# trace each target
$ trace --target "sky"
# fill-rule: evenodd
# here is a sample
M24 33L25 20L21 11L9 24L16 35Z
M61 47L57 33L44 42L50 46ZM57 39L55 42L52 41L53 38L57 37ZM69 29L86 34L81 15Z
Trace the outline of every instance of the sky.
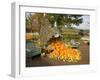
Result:
M73 26L80 29L89 29L90 27L90 16L88 15L84 15L83 17L82 15L83 21L83 23L78 26Z

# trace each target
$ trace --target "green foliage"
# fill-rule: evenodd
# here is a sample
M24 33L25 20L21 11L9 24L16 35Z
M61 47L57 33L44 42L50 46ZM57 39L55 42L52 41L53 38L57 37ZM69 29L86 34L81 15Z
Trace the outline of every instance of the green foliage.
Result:
M30 13L29 16L26 16L26 29L30 30L29 29L31 30L32 26L32 15Z
M62 34L63 38L65 42L70 42L72 40L70 39L75 39L76 41L80 41L80 36L78 34L79 30L77 29L76 29L72 28L74 29L64 28L61 34Z
M79 26L79 24L81 24L83 22L82 15L78 15L66 14L48 14L48 19L52 25L53 28L54 26L55 21L57 26L57 27L61 33L62 26L63 27L67 26L69 28L73 26L74 25Z
M78 35L66 34L68 35L63 35L63 38L65 42L70 42L71 40L72 39L76 39L74 40L79 41L80 40L80 36Z
M35 23L39 23L38 24L34 24L34 26L37 25L39 27L41 27L42 24L42 26L45 25L46 21L45 23L45 19L47 19L52 27L56 26L55 25L56 22L56 25L59 31L62 32L62 27L68 26L66 27L70 28L74 25L79 26L79 23L80 25L83 21L82 15L78 15L68 14L50 14L52 13L49 14L45 13L45 17L44 18L44 13L35 13L32 15L31 13L30 15L26 17L26 29L32 29L32 23L34 23L33 19L35 19Z

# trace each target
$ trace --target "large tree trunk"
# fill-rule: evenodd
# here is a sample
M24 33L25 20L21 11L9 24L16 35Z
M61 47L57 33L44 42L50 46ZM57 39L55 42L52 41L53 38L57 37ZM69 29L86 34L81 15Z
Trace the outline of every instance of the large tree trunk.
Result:
M54 35L55 31L51 26L51 25L48 20L49 19L45 17L47 17L46 14L45 14L43 19L40 31L40 41L44 46L50 38Z

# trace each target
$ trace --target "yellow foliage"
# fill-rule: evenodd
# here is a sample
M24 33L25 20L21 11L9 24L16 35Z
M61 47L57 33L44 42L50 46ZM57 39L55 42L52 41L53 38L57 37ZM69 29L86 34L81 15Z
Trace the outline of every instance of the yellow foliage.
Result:
M64 45L68 45L60 41L57 42L51 44L53 50L54 51L50 53L49 57L54 59L58 59L69 62L76 62L80 60L81 58L80 51L78 49L74 49L70 47Z

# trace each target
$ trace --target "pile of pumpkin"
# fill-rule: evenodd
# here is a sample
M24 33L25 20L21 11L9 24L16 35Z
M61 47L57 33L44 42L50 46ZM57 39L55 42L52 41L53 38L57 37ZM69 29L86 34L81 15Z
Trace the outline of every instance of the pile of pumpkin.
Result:
M68 47L70 46L61 41L57 41L52 43L50 44L52 45L50 45L53 51L49 53L49 57L52 59L57 59L67 62L76 62L80 60L81 58L80 51L78 49L74 49L70 47Z

